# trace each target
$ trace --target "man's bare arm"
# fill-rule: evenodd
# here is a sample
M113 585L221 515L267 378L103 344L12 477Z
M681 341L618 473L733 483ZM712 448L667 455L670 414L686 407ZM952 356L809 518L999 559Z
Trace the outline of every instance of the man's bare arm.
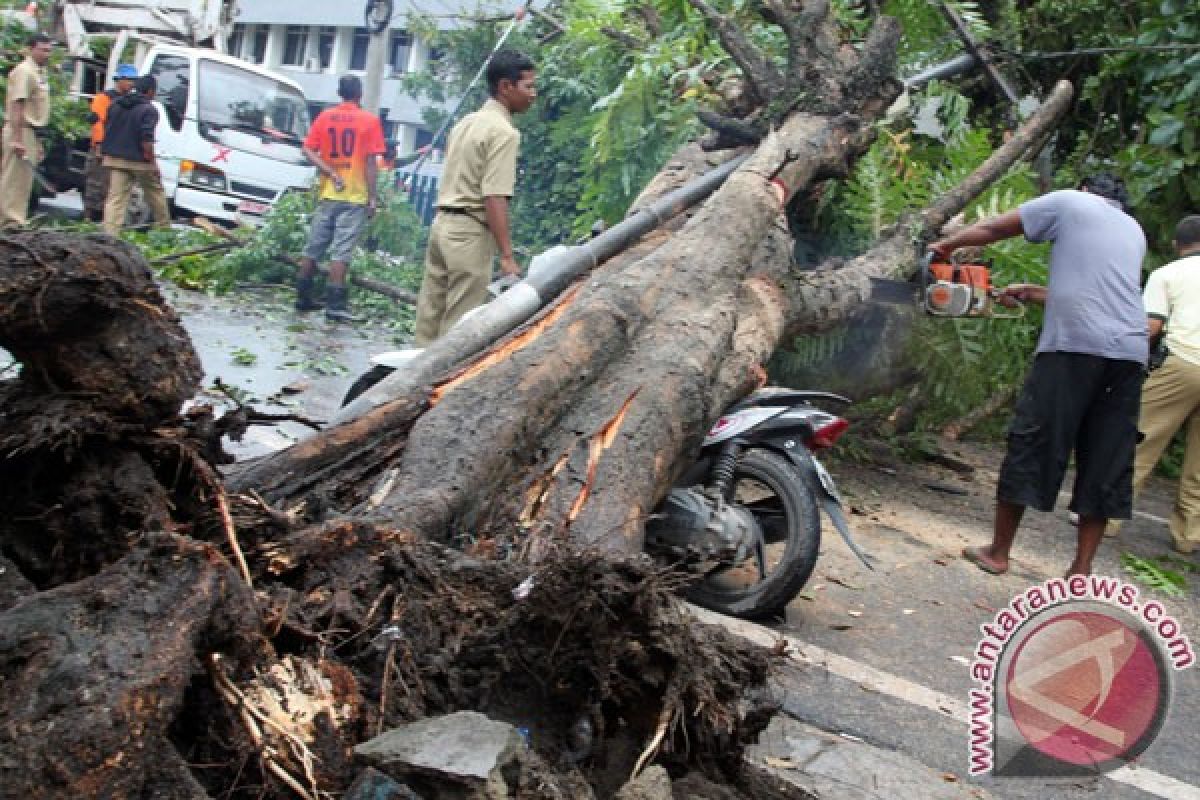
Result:
M955 250L965 247L982 247L1004 239L1012 238L1024 234L1019 211L1015 210L979 221L929 245L929 248L942 257L949 257Z
M500 262L501 270L504 274L516 276L521 274L513 253L509 231L509 198L505 196L491 195L484 197L485 214L488 227L492 233L497 245L500 255Z
M344 183L336 171L322 156L319 152L306 145L301 148L305 155L312 164L317 167L319 171L329 178L333 182L336 189L340 192L344 187Z

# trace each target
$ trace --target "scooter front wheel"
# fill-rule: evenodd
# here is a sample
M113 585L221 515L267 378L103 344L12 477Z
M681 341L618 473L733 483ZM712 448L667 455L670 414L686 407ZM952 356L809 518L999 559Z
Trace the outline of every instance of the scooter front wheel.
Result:
M758 618L780 614L807 582L814 571L820 544L820 520L815 487L784 457L769 450L751 449L741 455L734 477L730 502L741 506L753 515L763 534L762 551L748 557L742 563L720 568L709 573L688 590L688 599L707 608L737 617Z

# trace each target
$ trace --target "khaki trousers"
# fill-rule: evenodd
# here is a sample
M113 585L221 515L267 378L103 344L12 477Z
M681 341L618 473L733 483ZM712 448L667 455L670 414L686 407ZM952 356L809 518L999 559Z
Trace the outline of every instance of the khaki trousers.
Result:
M424 274L418 297L414 345L424 347L447 332L463 315L486 302L496 248L490 231L483 223L471 216L438 212L431 227Z
M0 159L0 227L23 226L27 224L29 204L34 182L34 166L41 161L42 153L40 145L32 130L26 130L23 137L28 158L19 157L9 145L9 141L3 141L3 153Z
M132 190L135 184L140 187L156 224L165 226L169 221L169 213L161 178L155 165L105 156L104 165L110 168L110 184L104 211L103 228L108 235L116 236L124 225Z
M1163 365L1148 376L1143 387L1139 427L1145 438L1138 446L1135 457L1134 492L1139 492L1176 432L1183 426L1187 426L1185 454L1176 504L1169 524L1177 549L1185 552L1200 547L1200 421L1200 365L1192 364L1174 355L1169 355Z

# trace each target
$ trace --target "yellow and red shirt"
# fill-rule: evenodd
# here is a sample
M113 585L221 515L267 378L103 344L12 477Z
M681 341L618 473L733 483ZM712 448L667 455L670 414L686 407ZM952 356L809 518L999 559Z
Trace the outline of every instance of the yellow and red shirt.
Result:
M379 118L353 102L345 102L325 110L316 117L304 142L305 146L318 152L342 179L344 186L339 192L331 181L322 173L318 195L319 200L333 200L366 205L368 200L366 163L368 159L384 154L387 148Z

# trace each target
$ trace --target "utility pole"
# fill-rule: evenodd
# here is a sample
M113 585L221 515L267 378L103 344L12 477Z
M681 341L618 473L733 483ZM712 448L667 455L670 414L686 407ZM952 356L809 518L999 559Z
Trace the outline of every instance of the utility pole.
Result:
M366 72L364 86L363 108L378 116L381 106L381 92L386 63L388 37L390 36L390 25L377 32L372 33L369 40L366 61Z

